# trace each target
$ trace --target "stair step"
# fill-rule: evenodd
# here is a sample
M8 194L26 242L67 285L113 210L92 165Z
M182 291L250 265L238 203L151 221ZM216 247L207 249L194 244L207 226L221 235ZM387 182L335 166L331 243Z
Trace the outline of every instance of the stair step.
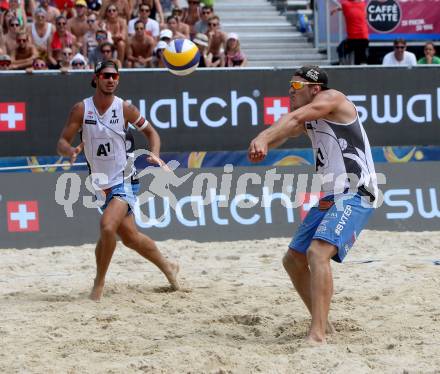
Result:
M256 49L247 47L243 47L242 48L248 56L252 55L253 56L263 56L268 57L275 58L274 55L289 54L301 55L306 54L313 54L320 55L318 49L312 48L290 48L292 47L284 48L277 48L262 50L264 49Z
M247 68L248 67L280 67L297 68L301 66L310 65L320 65L319 61L313 60L308 61L304 60L280 61L269 60L263 61L254 61L248 60ZM321 64L324 65L326 64Z
M264 0L216 0L214 6L216 14L220 17L222 28L225 33L234 32L239 35L242 49L248 58L248 67L286 67L293 68L301 65L312 64L324 64L328 61L326 55L320 53L313 45L305 35L297 31L296 26L291 24L291 19L287 19L285 15L280 13L287 10L289 14L296 14L303 12L309 15L312 11L308 8L310 0L285 0L285 6L279 2Z
M303 35L297 32L297 29L290 25L286 26L272 26L260 27L240 26L236 26L232 27L228 26L223 27L224 30L232 30L240 35L244 33L251 34L257 34L261 35L263 34L270 33L274 35L283 34L298 33L294 36L299 36Z
M318 49L313 48L312 44L299 42L297 43L293 40L292 42L270 43L257 43L247 42L244 47L248 50L260 51L281 50L289 50L306 49L315 51L318 51ZM243 42L241 45L243 46Z
M225 13L215 12L220 18L222 20L227 18L227 22L261 22L259 21L266 22L277 22L285 20L285 18L280 16L278 12L272 14L267 12L261 13L256 12L251 17L247 18L243 18L243 14L231 13Z
M263 3L257 3L255 4L247 2L242 1L238 2L230 3L216 2L214 6L215 12L227 10L232 10L237 11L245 9L248 10L253 10L251 9L258 10L272 10L270 11L276 10L271 4L267 2Z
M253 20L242 20L233 22L229 21L221 22L222 28L230 28L235 27L233 28L248 27L262 27L260 28L278 27L293 28L292 24L288 23L290 22L284 21L276 20L272 22L268 22L264 21L256 22Z
M301 54L289 52L275 55L266 56L260 55L250 55L246 54L247 58L253 61L266 61L270 59L271 60L279 61L304 60L325 60L327 57L320 54L315 54L305 53Z

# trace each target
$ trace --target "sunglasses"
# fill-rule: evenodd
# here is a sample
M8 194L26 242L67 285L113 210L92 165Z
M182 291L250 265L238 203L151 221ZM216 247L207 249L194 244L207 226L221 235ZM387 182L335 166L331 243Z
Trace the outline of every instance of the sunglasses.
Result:
M405 46L394 46L395 49L405 49Z
M295 90L299 90L303 88L307 85L320 85L324 83L302 82L304 81L292 81L294 80L290 81L290 87Z
M142 8L141 7L140 12L150 12L151 10L147 8Z
M9 26L12 27L17 27L21 25L18 23L10 23Z
M74 62L73 61L72 66L84 66L85 65L84 62Z
M105 72L104 73L100 73L99 75L101 79L105 79L106 80L112 78L114 80L118 80L119 78L119 73L115 73Z
M134 31L140 31L145 29L142 27L138 27L134 29L136 30Z
M33 67L36 68L45 68L46 66L47 65L42 63L40 64L34 64Z
M219 23L208 23L209 26L211 26L215 27L219 25Z
M65 26L66 24L66 22L58 22L57 25L60 26Z
M27 39L17 39L17 43L23 43L27 42Z
M93 19L89 19L88 18L87 23L91 23L90 24L95 22L97 20Z
M211 14L211 11L204 11L201 13L206 14Z
M114 13L112 12L117 12L117 9L113 8L109 8L108 10L107 8L107 12Z

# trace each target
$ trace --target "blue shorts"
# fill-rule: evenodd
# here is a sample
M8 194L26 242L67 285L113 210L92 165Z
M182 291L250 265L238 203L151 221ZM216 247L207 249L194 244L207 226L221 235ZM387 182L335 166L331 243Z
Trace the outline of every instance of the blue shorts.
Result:
M338 262L342 262L354 243L367 222L374 209L358 194L346 194L334 199L336 203L327 210L321 210L316 206L311 208L289 245L290 249L305 255L313 239L319 239L327 242L337 247L337 253L332 259ZM322 199L325 200L332 200L334 196L329 196Z
M131 214L133 212L134 206L136 202L137 197L136 197L139 192L140 187L139 182L135 183L131 182L124 183L118 184L109 188L106 192L105 201L101 208L103 212L110 202L115 196L122 200L127 202L129 206L127 214Z

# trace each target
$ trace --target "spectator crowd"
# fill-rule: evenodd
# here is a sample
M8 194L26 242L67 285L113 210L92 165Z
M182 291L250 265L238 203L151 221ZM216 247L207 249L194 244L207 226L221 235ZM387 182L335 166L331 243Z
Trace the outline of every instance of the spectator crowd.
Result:
M226 34L221 28L220 18L214 12L213 1L188 0L182 8L178 0L0 0L0 70L35 70L58 69L62 71L93 68L100 61L115 59L121 68L145 68L164 67L161 57L164 50L173 39L184 38L190 39L198 46L201 56L199 67L240 67L246 65L247 60L240 48L239 36L235 33Z

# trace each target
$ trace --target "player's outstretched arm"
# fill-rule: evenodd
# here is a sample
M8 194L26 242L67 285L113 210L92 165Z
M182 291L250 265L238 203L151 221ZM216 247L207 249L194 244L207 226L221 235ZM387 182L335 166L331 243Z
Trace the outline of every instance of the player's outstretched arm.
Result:
M248 152L249 159L253 162L260 162L265 158L270 148L275 148L281 145L290 137L299 137L304 131L304 124L293 119L293 112L284 115L269 128L260 133L251 143Z
M79 102L73 106L70 112L69 116L63 129L57 144L57 153L62 156L67 157L74 161L76 157L82 150L81 144L76 147L72 147L71 144L75 136L78 132L82 125L84 113L84 102Z

